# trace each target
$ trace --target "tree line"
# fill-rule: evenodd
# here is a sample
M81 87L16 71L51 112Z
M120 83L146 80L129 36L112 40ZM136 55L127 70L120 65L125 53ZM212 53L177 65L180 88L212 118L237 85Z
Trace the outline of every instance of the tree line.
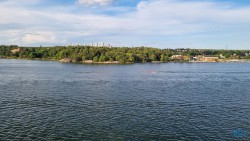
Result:
M9 58L32 59L37 59L56 60L60 60L65 58L69 58L76 62L81 62L87 60L93 60L94 62L117 61L121 63L127 63L146 62L159 61L164 62L173 61L170 57L174 55L181 55L190 57L195 56L201 55L212 56L218 56L218 57L222 55L226 58L231 58L236 57L239 59L250 59L250 50L209 50L187 49L162 49L147 47L136 47L132 48L128 47L103 47L81 46L68 46L40 47L19 47L15 45L6 46L2 45L0 47L0 58ZM18 51L14 52L15 49L19 49Z

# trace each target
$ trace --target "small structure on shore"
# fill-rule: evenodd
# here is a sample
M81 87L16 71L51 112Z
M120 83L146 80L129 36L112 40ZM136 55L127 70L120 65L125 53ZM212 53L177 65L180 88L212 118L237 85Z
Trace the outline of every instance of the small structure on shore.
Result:
M17 49L13 49L10 51L14 54L15 54L21 51L21 49L19 48L15 48Z

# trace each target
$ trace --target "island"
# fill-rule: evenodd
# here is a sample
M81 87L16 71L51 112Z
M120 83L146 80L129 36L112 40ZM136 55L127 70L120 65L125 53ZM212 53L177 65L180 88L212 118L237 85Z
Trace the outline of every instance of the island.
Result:
M7 46L2 44L0 47L0 58L30 59L45 60L50 60L59 61L63 63L74 63L97 64L123 64L144 63L148 62L158 64L156 63L179 62L246 62L250 61L250 50L229 50L195 49L186 49L182 48L174 49L162 49L150 47L108 47L104 46L100 47L88 46L69 46L37 47L20 47L16 45L11 45Z

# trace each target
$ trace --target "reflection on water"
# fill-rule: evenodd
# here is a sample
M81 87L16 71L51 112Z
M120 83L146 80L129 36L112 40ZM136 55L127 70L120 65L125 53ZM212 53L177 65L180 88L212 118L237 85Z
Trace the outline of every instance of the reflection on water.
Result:
M172 140L190 140L194 141L203 140L250 140L249 132L250 128L250 64L246 63L220 63L180 64L176 63L164 64L102 65L63 64L56 62L17 60L0 60L0 139L3 140Z

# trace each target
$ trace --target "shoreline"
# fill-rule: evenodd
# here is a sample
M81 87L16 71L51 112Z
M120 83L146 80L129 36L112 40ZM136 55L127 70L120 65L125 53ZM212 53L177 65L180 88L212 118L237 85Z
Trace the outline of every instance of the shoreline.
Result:
M174 63L206 63L229 62L250 62L250 50L245 50L241 51L237 50L211 50L183 49L163 49L148 47L136 47L132 48L124 47L111 47L113 48L105 47L77 46L65 46L43 47L29 47L7 46L0 46L0 58L9 58L29 60L37 60L54 61L58 61L64 63L71 63L94 64L123 64L146 63L150 63L154 64L167 63L173 62Z
M7 57L5 58L1 57L0 59L10 59L21 60L28 60L33 61L31 60L38 61L54 61L64 64L93 64L114 65L131 64L148 64L155 64L172 63L250 63L250 59L235 59L223 60L215 62L203 61L171 61L164 62L160 61L144 62L129 62L121 63L118 61L111 61L99 62L95 62L91 60L81 61L75 61L71 60L69 61L65 61L54 59L44 59L36 58L32 59L24 58L11 58Z

